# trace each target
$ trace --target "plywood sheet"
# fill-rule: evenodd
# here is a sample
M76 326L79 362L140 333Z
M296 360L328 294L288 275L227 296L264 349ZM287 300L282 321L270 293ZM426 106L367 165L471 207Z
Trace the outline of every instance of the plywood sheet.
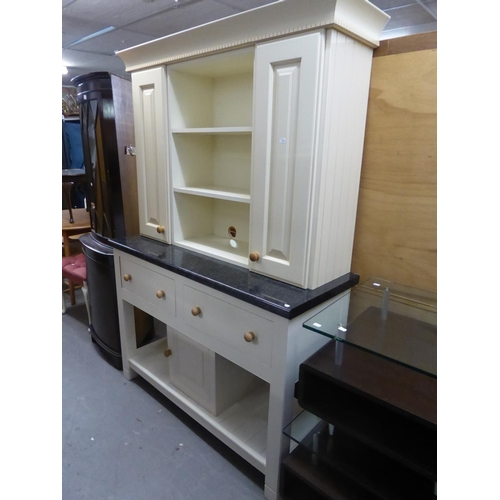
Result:
M431 49L390 55L374 58L373 63L364 151L352 265L352 271L361 275L361 281L373 276L432 291L436 291L437 239L437 111L436 107L437 67L436 49Z

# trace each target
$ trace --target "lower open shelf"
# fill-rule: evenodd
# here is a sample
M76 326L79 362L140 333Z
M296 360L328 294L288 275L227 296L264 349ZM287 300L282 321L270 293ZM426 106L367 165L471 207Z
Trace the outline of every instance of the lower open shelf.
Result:
M173 244L211 256L217 256L218 258L227 262L242 266L248 266L248 258L249 250L248 243L214 235L209 235L185 240L177 241Z
M176 189L174 199L173 244L234 264L244 267L248 267L250 204L203 195L199 191L196 196L191 192Z
M212 414L174 386L169 380L168 359L163 355L168 346L166 338L162 338L138 350L136 355L129 360L131 368L194 419L261 472L265 473L266 463L267 429L269 400L269 385L263 381L256 390L217 416Z
M434 489L434 481L420 475L396 461L391 459L322 420L307 411L303 411L283 432L292 439L292 443L297 445L294 449L301 457L305 456L296 451L299 447L311 453L308 459L310 463L320 462L326 467L331 469L334 475L340 473L347 482L351 481L366 490L367 494L374 495L382 500L435 500Z
M299 446L295 451L284 459L281 469L280 493L283 500L380 500L379 498L321 462L308 450Z

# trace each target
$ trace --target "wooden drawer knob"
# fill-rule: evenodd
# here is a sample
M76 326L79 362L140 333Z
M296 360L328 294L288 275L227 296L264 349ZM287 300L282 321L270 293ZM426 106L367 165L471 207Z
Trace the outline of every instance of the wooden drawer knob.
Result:
M259 260L260 256L261 255L257 252L251 252L249 256L250 260L253 262L255 262Z
M171 349L165 349L164 352L164 356L167 357L171 356L172 354L172 353Z
M157 226L157 228L156 229L159 234L161 234L165 232L165 230L164 226Z
M191 309L191 313L193 316L197 316L201 314L201 310L200 307L196 306Z
M132 278L130 274L125 274L123 277L124 281L129 282L127 281L131 281Z
M160 299L164 297L165 297L165 292L163 290L159 290L156 292L156 296Z
M244 333L244 340L247 342L252 342L256 337L255 333L251 331Z

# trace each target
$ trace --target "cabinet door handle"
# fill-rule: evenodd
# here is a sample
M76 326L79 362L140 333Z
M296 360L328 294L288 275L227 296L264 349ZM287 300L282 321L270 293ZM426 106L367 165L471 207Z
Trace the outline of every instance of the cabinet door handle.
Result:
M131 281L132 278L130 274L125 274L123 277L124 281Z
M172 353L171 349L165 349L164 352L164 356L167 357L171 356L172 354Z
M128 145L124 147L125 155L132 156L136 156L136 152L135 147L131 145Z
M157 298L161 299L161 298L165 297L165 292L162 290L158 290L156 293Z
M191 314L194 316L199 316L201 313L201 308L197 306L196 306L191 309Z
M260 256L259 252L251 252L249 256L250 260L253 262L255 262L259 260Z
M162 225L159 226L158 225L156 229L157 233L161 234L165 232L165 230L164 226L160 226Z
M256 337L255 333L251 331L244 333L244 340L247 342L252 342Z

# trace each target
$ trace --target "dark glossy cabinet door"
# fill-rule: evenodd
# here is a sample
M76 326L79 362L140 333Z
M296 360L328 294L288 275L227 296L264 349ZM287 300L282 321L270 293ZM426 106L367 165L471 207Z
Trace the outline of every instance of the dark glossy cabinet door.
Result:
M135 157L131 154L134 138L131 86L130 81L103 71L75 77L72 81L77 88L77 97L80 107L80 119L82 131L82 139L88 187L88 205L90 209L92 229L103 238L110 238L138 234L137 195L137 185L135 165Z

